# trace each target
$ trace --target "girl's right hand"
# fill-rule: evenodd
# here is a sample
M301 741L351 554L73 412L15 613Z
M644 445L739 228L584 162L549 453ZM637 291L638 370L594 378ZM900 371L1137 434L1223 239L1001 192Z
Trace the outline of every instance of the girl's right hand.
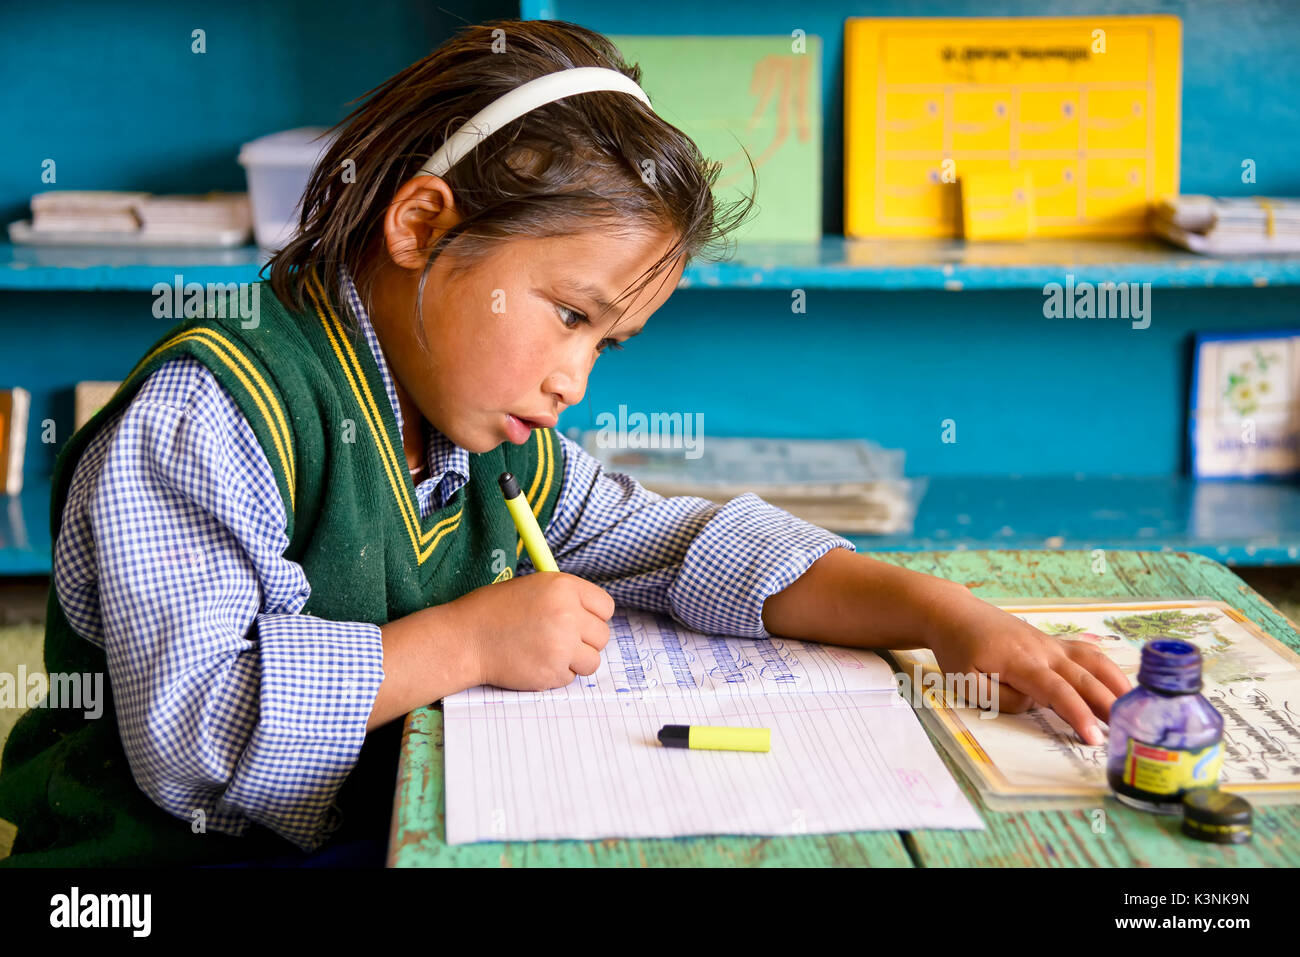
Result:
M478 588L442 607L453 611L454 623L469 642L471 656L477 663L478 682L512 690L536 691L565 686L579 675L593 675L600 667L600 653L609 640L609 622L616 604L607 591L588 581L563 572L536 572Z

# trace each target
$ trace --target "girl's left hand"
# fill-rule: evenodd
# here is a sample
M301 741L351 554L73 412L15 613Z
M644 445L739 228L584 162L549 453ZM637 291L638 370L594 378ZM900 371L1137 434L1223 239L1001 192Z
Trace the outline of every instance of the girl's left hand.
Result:
M1132 689L1129 680L1111 660L1087 642L1066 640L1050 636L1009 613L966 592L955 601L943 604L929 644L944 674L982 674L997 679L997 710L1016 714L1045 703L1073 727L1085 743L1099 745L1105 741L1095 719L1109 720L1110 708L1117 697Z

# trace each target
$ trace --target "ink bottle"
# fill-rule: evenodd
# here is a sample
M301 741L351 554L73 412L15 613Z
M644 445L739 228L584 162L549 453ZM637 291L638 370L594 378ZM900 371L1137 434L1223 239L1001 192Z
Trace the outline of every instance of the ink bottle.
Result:
M1118 699L1111 707L1107 768L1107 780L1119 800L1131 806L1156 813L1181 814L1184 794L1199 788L1216 788L1222 763L1223 716L1199 693L1202 686L1202 657L1196 646L1183 640L1159 639L1148 641L1142 648L1137 687Z

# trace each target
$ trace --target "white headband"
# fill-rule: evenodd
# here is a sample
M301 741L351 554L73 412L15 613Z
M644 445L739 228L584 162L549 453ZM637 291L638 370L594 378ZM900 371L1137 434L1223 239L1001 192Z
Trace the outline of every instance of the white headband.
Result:
M563 70L536 78L502 95L467 121L433 154L416 175L443 175L482 140L509 122L542 105L578 93L606 90L625 92L637 97L648 107L652 106L648 97L639 85L620 71L598 67L578 67Z

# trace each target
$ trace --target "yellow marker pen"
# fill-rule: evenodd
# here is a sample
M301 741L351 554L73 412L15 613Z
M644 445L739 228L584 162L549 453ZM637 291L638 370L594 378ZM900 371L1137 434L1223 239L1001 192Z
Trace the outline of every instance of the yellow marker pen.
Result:
M503 472L498 480L505 498L506 504L532 563L537 571L550 571L555 572L559 570L549 549L534 515L514 476L509 472Z
M665 747L681 748L770 752L770 729L761 728L667 725L658 732L658 738Z

